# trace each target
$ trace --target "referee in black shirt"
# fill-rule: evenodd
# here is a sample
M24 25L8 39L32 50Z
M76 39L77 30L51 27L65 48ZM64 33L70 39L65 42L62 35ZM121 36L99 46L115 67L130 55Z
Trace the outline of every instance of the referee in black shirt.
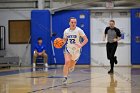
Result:
M115 21L114 20L110 20L109 23L109 27L106 27L103 40L104 42L107 36L107 42L106 46L107 56L108 60L110 60L110 64L111 68L108 72L109 74L113 74L114 72L114 63L117 64L118 62L117 63L117 58L118 57L114 56L118 45L118 42L121 38L121 33L119 29L115 27Z

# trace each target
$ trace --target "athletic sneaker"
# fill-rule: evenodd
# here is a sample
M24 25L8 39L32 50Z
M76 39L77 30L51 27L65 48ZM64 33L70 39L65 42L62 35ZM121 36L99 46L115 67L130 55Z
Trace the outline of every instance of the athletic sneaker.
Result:
M37 71L36 70L36 68L33 68L33 72Z
M108 74L113 74L114 72L115 71L112 70L108 71Z
M115 61L114 61L116 65L118 63L117 58L116 56L114 57Z
M48 68L48 64L46 63L45 62L45 67Z
M63 84L66 85L67 83L67 77L64 77Z
M47 72L48 72L48 68L45 68L44 71Z
M35 62L34 64L33 62L33 68L37 67L36 66Z

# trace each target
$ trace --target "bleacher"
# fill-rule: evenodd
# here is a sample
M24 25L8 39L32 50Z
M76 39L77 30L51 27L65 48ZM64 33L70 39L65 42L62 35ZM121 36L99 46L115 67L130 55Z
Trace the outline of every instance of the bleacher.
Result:
M4 26L0 26L0 68L3 68L8 67L9 68L11 66L18 66L19 64L19 57L7 57L6 54L5 39L5 27Z
M0 50L0 68L10 68L12 66L19 66L19 57L6 57L6 51L4 50Z

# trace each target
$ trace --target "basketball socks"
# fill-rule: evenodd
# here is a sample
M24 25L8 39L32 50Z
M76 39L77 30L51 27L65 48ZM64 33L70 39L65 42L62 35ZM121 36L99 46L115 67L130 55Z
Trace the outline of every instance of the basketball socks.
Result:
M114 70L110 69L110 71L108 71L108 74L113 74L114 72Z

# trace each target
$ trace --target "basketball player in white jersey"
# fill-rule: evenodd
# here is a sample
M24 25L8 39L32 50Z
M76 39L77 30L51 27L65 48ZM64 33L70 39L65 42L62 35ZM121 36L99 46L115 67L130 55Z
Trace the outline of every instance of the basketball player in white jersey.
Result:
M79 58L81 53L81 48L88 42L88 38L87 37L82 29L76 26L77 25L77 21L76 18L72 17L69 19L69 23L70 27L65 30L64 33L63 39L66 44L64 52L65 63L64 65L63 72L64 78L63 83L66 84L67 82L68 73L73 71L75 67L75 65ZM83 42L80 42L80 41L83 37Z

